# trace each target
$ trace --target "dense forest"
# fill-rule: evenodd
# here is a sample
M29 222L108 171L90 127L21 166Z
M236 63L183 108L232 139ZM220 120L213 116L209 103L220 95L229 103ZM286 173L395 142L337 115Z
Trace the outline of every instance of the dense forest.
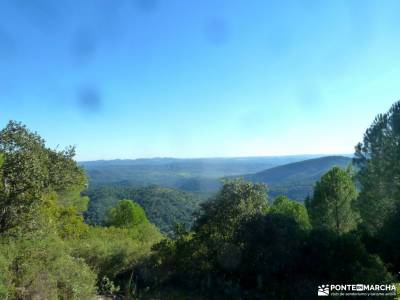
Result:
M95 225L103 225L106 219L107 210L116 205L120 199L132 199L143 207L150 221L158 227L164 234L171 234L175 224L183 224L189 226L192 224L193 214L199 207L200 203L205 200L205 196L181 191L174 189L156 186L151 186L138 188L132 187L104 186L92 189L89 189L83 193L91 199L84 215L87 223Z
M84 169L74 161L75 149L56 150L48 148L41 137L18 122L10 121L0 134L0 299L95 299L96 294L132 299L313 299L319 285L331 283L350 284L397 284L400 267L400 237L398 230L400 223L400 102L396 102L387 113L378 115L355 149L353 165L341 165L331 168L319 176L313 190L303 203L291 199L286 196L269 197L267 185L239 179L226 179L218 191L205 200L196 195L162 187L106 187L90 189ZM391 300L396 295L392 294L386 297ZM107 206L100 202L107 198Z

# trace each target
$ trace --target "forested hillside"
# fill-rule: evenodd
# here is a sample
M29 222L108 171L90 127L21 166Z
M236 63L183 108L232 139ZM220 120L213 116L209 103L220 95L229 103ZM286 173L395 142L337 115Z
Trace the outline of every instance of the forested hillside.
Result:
M167 188L152 186L140 188L110 187L105 187L90 189L84 194L91 198L85 216L86 221L92 224L102 224L105 220L107 210L115 205L121 199L132 199L143 207L150 221L158 227L163 233L171 233L175 224L180 223L184 224L189 227L192 223L193 219L193 214L198 208L200 203L206 199L198 195Z
M80 163L86 170L92 186L106 185L110 185L130 187L140 187L154 185L173 188L191 192L214 192L221 187L221 183L220 179L227 176L239 175L258 172L273 167L314 157L310 155L301 155L297 156L267 157L221 158L185 159L162 158L129 160L117 160L85 162Z
M110 161L86 163L96 166L100 164L102 169L111 171L120 164L123 168L117 167L119 173L125 168L136 175L141 169L146 175L142 178L144 187L139 187L128 181L114 183L112 182L92 184L90 189L85 193L91 200L85 215L86 221L92 224L102 224L104 220L107 209L115 205L119 199L133 199L143 207L151 222L155 224L164 233L171 234L176 223L183 223L189 228L192 224L194 219L192 215L198 208L200 203L217 192L222 186L223 178L210 178L206 179L196 178L181 180L176 185L180 186L180 190L161 186L147 185L152 180L147 181L146 176L151 176L150 167L156 165L159 173L166 172L163 176L167 177L172 168L184 168L192 174L198 172L193 161L186 164L180 162L174 167L165 167L176 159L151 159L146 161L145 167L142 160L124 161ZM287 164L266 170L255 174L243 175L244 179L257 183L265 183L268 188L268 193L271 198L282 195L301 202L308 196L312 194L315 182L325 173L334 166L339 166L345 168L351 163L351 158L340 156L332 156L313 159ZM245 168L245 160L250 162L249 170L254 161L250 159L236 159L242 164L240 168ZM274 162L285 161L292 158L274 158ZM164 179L162 183L169 185ZM196 193L190 192L184 190L196 191ZM224 163L224 168L229 168ZM217 162L222 161L217 158ZM103 180L107 177L102 176Z
M295 200L302 201L312 193L315 182L328 170L334 166L347 167L351 162L351 157L336 156L321 157L303 160L311 156L284 156L282 157L245 158L213 159L194 159L190 160L168 159L150 159L128 160L102 161L87 162L81 163L87 171L92 187L112 186L116 188L121 187L125 188L142 187L156 185L193 193L201 194L203 198L214 193L221 188L223 179L226 178L243 177L248 181L265 183L268 187L269 196L285 195Z
M334 166L338 166L344 168L348 167L351 163L352 159L348 157L340 156L327 156L298 162L276 167L254 174L244 175L244 179L256 183L265 183L268 187L270 197L275 197L279 195L285 195L292 199L300 201L304 201L305 198L313 193L314 184L318 180L328 171Z

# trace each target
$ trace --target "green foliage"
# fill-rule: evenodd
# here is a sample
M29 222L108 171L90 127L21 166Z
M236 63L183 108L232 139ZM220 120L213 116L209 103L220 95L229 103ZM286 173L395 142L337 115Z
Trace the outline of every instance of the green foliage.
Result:
M91 189L86 193L90 198L89 208L85 214L85 218L88 223L97 225L104 224L107 210L116 205L120 199L134 199L136 203L142 206L150 222L155 224L163 233L172 234L175 223L183 223L187 226L191 225L193 221L193 214L198 207L199 203L204 202L203 198L197 195L162 187L150 186L151 187L135 188L111 187L104 187Z
M99 288L99 292L104 295L113 295L117 292L119 291L119 287L116 287L112 281L106 276L104 276L101 280Z
M210 235L216 234L223 239L228 239L232 236L235 226L242 221L258 214L266 213L268 209L268 203L266 186L262 184L254 184L246 182L241 179L235 179L237 180L227 181L213 200L202 203L194 226L199 233Z
M145 257L150 251L153 244L159 242L162 236L154 225L147 223L143 223L133 228L122 228L110 227L106 228L100 227L90 227L88 231L83 234L80 239L69 240L69 244L72 249L72 255L83 259L91 268L97 272L99 281L105 276L115 282L119 276L129 271ZM125 282L119 282L122 286Z
M357 203L358 209L362 218L362 222L361 227L364 241L371 252L380 256L388 265L391 270L397 273L400 267L400 241L398 231L400 224L400 181L399 183L400 172L400 101L395 103L387 113L378 115L372 124L367 130L364 135L363 143L357 145L354 161L355 165L360 169L356 177L361 189Z
M267 213L265 188L241 181L225 183L215 199L204 204L192 232L179 231L173 240L164 240L153 247L154 253L150 265L154 268L146 283L158 289L165 287L197 291L208 299L309 299L314 297L316 286L322 282L332 282L391 283L393 278L380 258L369 253L356 233L337 233L331 230L310 229L304 208L284 197L277 198ZM263 209L256 209L260 203L264 204Z
M315 183L327 172L334 166L339 166L343 168L347 167L351 162L351 158L340 156L326 156L328 157L323 157L305 160L275 167L257 173L244 176L245 180L253 182L264 183L268 185L269 189L269 196L274 197L281 195L284 195L292 199L299 201L304 201L305 198L313 193Z
M302 204L298 202L291 200L284 196L279 196L274 199L273 203L269 211L270 213L281 214L294 219L299 226L304 229L310 229L311 225L306 207Z
M396 292L396 296L395 300L399 300L400 298L400 284L398 281L396 284L395 282Z
M314 195L312 199L307 200L306 204L308 209L313 227L319 229L326 229L334 231L338 234L342 234L350 231L356 228L359 216L358 215L353 208L357 195L356 188L349 173L347 171L343 170L338 167L335 167L324 175L317 183L315 187Z
M400 102L396 102L387 113L378 115L371 126L365 133L363 143L357 144L354 162L359 169L357 178L361 186L361 190L358 202L359 211L363 220L363 224L371 234L375 234L379 229L383 227L386 220L396 213L396 208L400 200L400 180L399 182L400 171Z
M175 234L175 240L164 240L153 248L156 252L152 264L155 269L152 280L159 284L167 282L180 282L183 286L191 288L198 287L210 288L213 282L230 274L239 262L237 256L240 252L240 247L234 241L236 228L243 222L256 216L265 214L268 209L267 195L265 186L259 184L255 185L241 180L227 181L214 199L202 204L193 227L193 232L187 232L180 227Z
M341 235L332 234L332 231L319 230L315 230L311 232L302 251L302 265L312 274L314 281L335 282L357 282L366 284L375 283L373 284L386 283L393 283L394 278L387 270L386 266L378 256L370 254L361 240L358 234L354 232Z
M153 244L160 241L162 236L156 227L148 222L143 209L137 204L128 200L121 200L115 208L110 210L108 217L108 225L120 227L101 228L92 227L84 223L83 213L86 209L89 199L81 194L87 183L84 172L73 159L75 149L69 148L63 151L56 151L46 148L43 140L20 123L11 122L0 133L0 285L0 299L94 299L96 281L104 290L107 286L108 292L116 292L110 281L106 285L103 279L105 275L111 280L117 280L123 287L127 280L131 284L128 273L133 274L133 269L148 255Z
M68 250L63 241L50 232L33 232L35 233L25 234L13 239L5 238L0 241L0 256L6 257L8 261L5 274L8 274L8 298L13 299L92 299L95 292L94 288L96 275L84 264L82 260L74 258L68 254Z
M3 254L4 250L2 246L0 249L0 299L8 299L11 294L13 294L12 276L10 270L11 260Z
M108 210L105 223L109 226L121 227L130 228L148 222L147 218L143 209L140 205L130 200L122 200L118 202L117 206Z
M380 257L386 262L389 269L394 273L397 274L400 267L400 234L399 236L398 231L400 224L400 214L396 213L388 216L382 227L378 230L373 232L373 235L369 230L368 232L368 227L361 226L361 230L363 240L367 247L370 252L374 253ZM396 211L400 211L400 207L397 207Z
M19 123L11 121L4 129L0 131L0 153L2 153L3 162L1 170L1 175L2 183L0 191L0 234L22 224L28 228L36 227L35 220L37 211L43 203L43 196L47 193L54 191L60 195L71 189L83 189L86 183L85 175L82 169L73 161L74 149L70 148L64 151L54 151L46 148L43 140L38 134L30 132L25 126Z
M11 121L0 133L0 151L1 155L0 178L0 265L1 269L0 284L0 295L5 299L92 299L95 292L95 282L96 276L82 260L71 256L70 249L63 239L76 238L88 228L83 222L82 212L88 200L81 197L80 193L86 185L86 180L84 172L73 159L75 149L69 148L63 151L56 151L46 148L44 141L38 134L31 132L22 124Z
M2 186L0 193L0 232L2 233L14 227L23 221L27 221L27 218L38 205L42 191L46 188L46 182L48 182L48 171L45 165L46 161L46 157L43 140L37 135L28 131L25 127L18 123L10 122L4 130L0 131L0 151L3 155L3 162L1 170Z
M79 215L75 207L58 207L53 217L57 218L57 227L59 236L65 239L78 238L85 232L88 230L88 226L84 222L83 216Z
M234 244L233 240L236 229L241 223L257 215L265 214L268 209L268 203L266 186L262 184L253 184L240 179L227 181L215 197L215 198L202 204L200 209L196 216L196 220L193 227L194 229L193 241L191 241L191 248L187 249L186 244L180 247L186 251L196 253L197 259L191 259L191 264L196 263L205 271L214 272L219 269L228 272L237 265L238 246ZM186 257L179 260L188 261Z
M57 202L60 206L69 207L73 207L76 209L77 213L81 214L87 210L88 205L89 201L89 197L81 195L82 191L85 187L86 186L80 185L76 186L70 188L72 189L61 191L63 192L58 192L58 197Z
M132 278L133 274L137 266L149 255L152 245L159 242L162 238L161 233L153 224L149 223L143 209L137 204L129 200L122 200L117 203L116 207L109 210L107 222L108 227L90 227L77 239L73 239L69 241L74 256L81 258L98 274L98 282L100 289L103 293L110 294L118 290L114 285L114 281L126 291L133 287Z
M300 297L294 290L299 278L306 274L299 274L297 269L301 251L301 246L304 244L306 233L293 218L280 214L271 213L264 216L258 216L244 223L237 231L236 236L237 244L242 245L241 249L240 262L236 270L236 276L238 281L242 282L244 287L256 290L266 298L274 298L278 296L284 299L290 299L294 297ZM288 282L293 283L293 289L288 288Z

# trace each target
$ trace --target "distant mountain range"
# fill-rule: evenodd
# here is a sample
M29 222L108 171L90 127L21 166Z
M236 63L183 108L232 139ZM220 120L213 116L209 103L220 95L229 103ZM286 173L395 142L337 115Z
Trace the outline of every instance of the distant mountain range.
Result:
M308 194L312 193L314 183L326 172L334 166L346 167L351 161L350 156L327 156L323 157L316 155L299 155L297 156L265 157L220 158L183 159L167 158L142 159L128 160L91 161L79 163L86 169L92 187L107 185L123 187L143 187L153 185L177 189L188 192L204 193L213 193L220 187L222 178L244 177L248 181L266 183L269 187L270 196L274 197L279 194L283 194L301 202Z
M292 156L241 157L225 158L193 158L189 159L171 158L120 159L112 160L82 161L84 162L78 162L94 175L98 172L106 171L111 172L110 178L97 177L95 176L91 179L101 180L105 178L107 182L110 179L118 181L125 180L131 180L135 174L141 174L143 171L148 172L158 172L162 175L173 173L186 177L191 176L198 176L219 178L225 176L259 172L266 169L281 165L313 158L320 157L323 155L294 155Z
M267 157L214 158L185 159L167 158L140 159L130 160L110 160L79 162L85 168L90 179L91 185L101 185L108 184L123 186L141 186L156 185L181 189L187 191L203 192L216 190L220 185L219 179L228 176L233 176L244 174L254 173L277 166L316 157L312 155L301 155L297 156Z

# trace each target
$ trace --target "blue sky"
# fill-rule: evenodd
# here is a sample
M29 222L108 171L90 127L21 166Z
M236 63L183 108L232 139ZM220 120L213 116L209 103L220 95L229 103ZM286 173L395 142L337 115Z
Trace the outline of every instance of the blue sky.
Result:
M82 160L165 156L174 157L192 157L351 153L376 114L386 111L400 96L400 1L265 1L206 0L198 1L166 0L99 0L93 1L1 0L0 8L0 126L4 126L10 119L21 121L42 135L51 147L77 145L77 159Z

